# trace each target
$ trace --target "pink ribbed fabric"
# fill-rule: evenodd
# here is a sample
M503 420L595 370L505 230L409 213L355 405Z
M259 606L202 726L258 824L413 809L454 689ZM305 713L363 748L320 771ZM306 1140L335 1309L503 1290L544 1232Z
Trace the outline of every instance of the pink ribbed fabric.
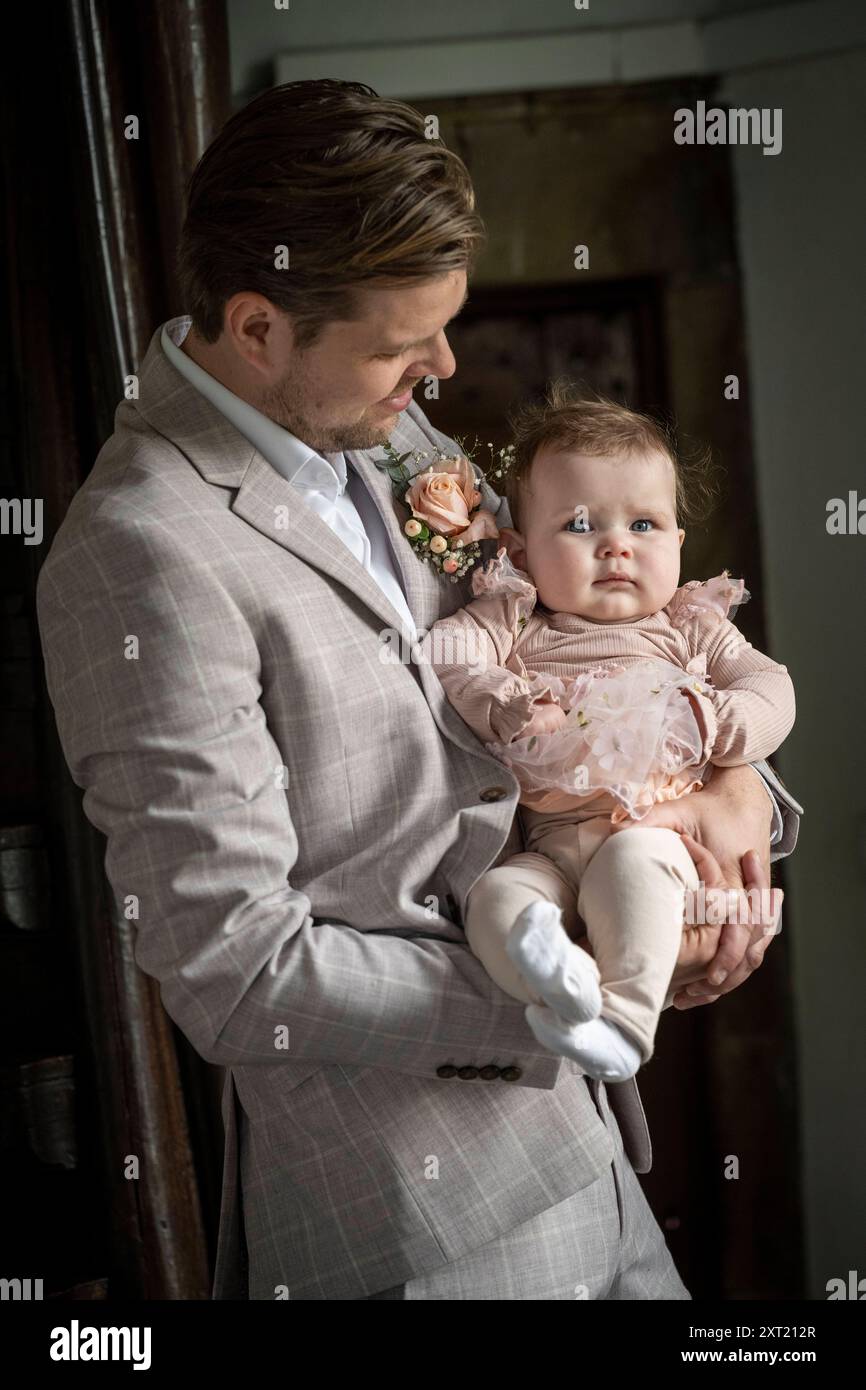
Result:
M613 662L624 665L651 657L666 661L696 675L696 686L689 692L704 741L704 762L730 767L763 759L775 752L791 730L795 716L795 693L787 669L753 647L726 616L731 599L749 597L739 581L730 581L725 573L703 584L693 580L679 588L664 610L631 622L600 625L573 614L549 611L542 606L527 576L506 562L495 585L479 574L474 588L478 596L462 609L435 624L421 644L451 703L484 744L506 744L519 738L540 701L563 700L560 686L595 666ZM604 793L581 797L554 790L523 794L520 803L537 811L584 809L587 816L600 814L617 804ZM694 780L686 772L665 779L654 791L656 801L679 796ZM715 689L699 689L704 677Z

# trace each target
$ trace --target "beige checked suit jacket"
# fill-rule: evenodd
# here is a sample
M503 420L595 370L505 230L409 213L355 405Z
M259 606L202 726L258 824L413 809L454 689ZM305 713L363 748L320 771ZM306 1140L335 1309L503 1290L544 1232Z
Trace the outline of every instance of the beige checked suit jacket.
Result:
M47 678L62 746L88 817L107 837L106 872L117 902L138 899L136 961L159 982L164 1007L203 1057L224 1067L225 1170L214 1298L359 1299L457 1259L598 1179L614 1153L580 1068L540 1047L524 1019L524 1006L501 992L467 948L461 922L467 893L484 870L521 846L515 778L489 755L454 710L379 586L284 478L167 362L156 331L140 369L140 399L119 404L114 431L69 509L39 576L36 600ZM350 454L382 512L420 634L470 598L469 582L440 579L414 555L400 530L406 515L371 452ZM639 1173L651 1166L650 1139L635 1082L607 1088L630 1159ZM391 436L398 450L448 444L413 403ZM796 804L780 786L789 851L796 836ZM407 661L382 659L397 649L401 634ZM484 503L496 512L500 500L486 488Z

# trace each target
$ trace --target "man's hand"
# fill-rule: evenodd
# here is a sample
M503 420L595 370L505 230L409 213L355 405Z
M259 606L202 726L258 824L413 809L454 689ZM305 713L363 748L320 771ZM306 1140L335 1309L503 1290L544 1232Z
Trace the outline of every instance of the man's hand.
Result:
M684 926L683 938L671 983L674 1007L683 1009L714 1001L744 982L762 962L765 951L777 933L784 892L778 888L770 888L769 877L756 851L748 850L742 861L745 892L738 895L737 921L720 925L702 924ZM699 877L705 888L729 888L726 877L710 851L685 833L680 836L696 865ZM751 903L746 895L754 888ZM744 900L751 910L743 910Z
M769 831L773 813L768 796L752 767L715 768L708 786L671 802L657 804L640 822L628 821L612 828L611 833L627 832L633 825L668 827L680 833L705 887L737 891L737 920L719 925L684 926L683 940L672 980L674 1006L683 1009L712 1002L737 987L756 969L776 931L783 898L782 889L753 893L751 902L746 895L751 889L770 890Z

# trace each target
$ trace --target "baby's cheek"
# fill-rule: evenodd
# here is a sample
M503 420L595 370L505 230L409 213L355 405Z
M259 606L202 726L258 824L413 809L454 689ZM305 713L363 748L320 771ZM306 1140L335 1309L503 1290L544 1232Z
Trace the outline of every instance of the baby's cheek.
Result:
M574 540L560 534L538 548L533 557L537 573L535 579L554 584L563 581L578 581L587 572L587 558L580 554L580 549Z

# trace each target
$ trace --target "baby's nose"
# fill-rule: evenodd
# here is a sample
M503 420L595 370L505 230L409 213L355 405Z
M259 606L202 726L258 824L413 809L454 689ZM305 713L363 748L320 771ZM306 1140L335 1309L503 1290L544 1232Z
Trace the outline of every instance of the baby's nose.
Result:
M625 537L613 537L608 540L602 548L602 555L621 555L626 556L631 553L631 548L630 541Z

